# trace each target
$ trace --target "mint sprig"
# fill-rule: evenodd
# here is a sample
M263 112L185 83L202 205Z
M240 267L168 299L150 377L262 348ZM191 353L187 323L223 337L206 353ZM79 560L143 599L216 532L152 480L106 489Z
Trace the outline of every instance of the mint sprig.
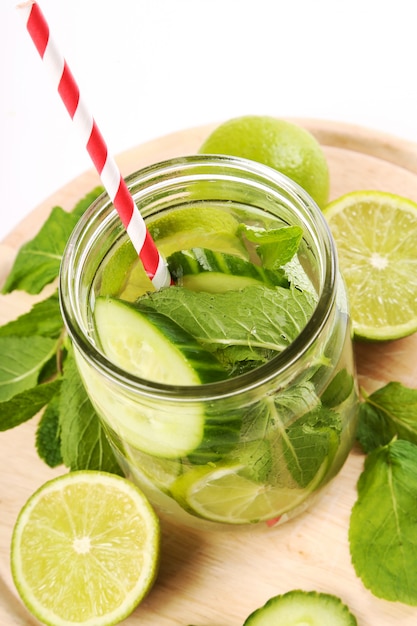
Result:
M44 300L37 303L33 306L29 313L23 314L16 319L0 327L0 338L8 336L14 336L25 337L38 336L52 338L57 338L61 335L63 328L63 323L60 310L58 293L56 290L53 294Z
M244 362L259 365L287 348L305 327L316 306L316 297L306 291L302 292L293 288L276 287L267 289L262 285L247 287L239 291L227 291L223 293L196 292L178 287L173 287L145 295L136 302L136 306L142 310L153 309L168 317L194 337L204 348L214 353L224 366L232 372L242 370Z
M12 336L0 337L0 352L2 359L0 366L0 401L5 401L25 390L33 387L37 384L40 373L43 367L49 360L57 350L58 344L57 340L44 337L34 336L30 337L29 341L27 337Z
M241 224L238 231L245 235L247 240L257 245L256 251L262 261L262 266L267 269L275 270L281 267L287 263L293 258L297 251L303 235L303 229L296 225L290 226L286 226L276 229L258 229Z
M368 396L363 390L364 401L361 405L358 432L358 439L366 453L370 452L376 448L387 444L396 437L410 441L417 445L417 389L410 389L398 382L391 382Z
M59 426L61 442L60 448L64 464L73 471L77 470L97 468L114 473L121 473L98 417L90 401L87 396L76 366L71 349L65 364L65 370L60 394L59 409Z
M417 572L416 561L417 527L417 446L406 440L395 440L386 445L376 449L367 456L364 471L361 475L358 484L358 498L352 510L349 531L350 550L355 571L365 585L375 596L391 601L396 601L417 607Z
M342 426L339 414L323 406L319 406L297 420L287 428L284 444L284 455L286 459L288 468L298 485L303 488L309 485L318 472L321 465L326 458L330 468L339 447Z
M83 198L70 213L59 207L54 207L48 218L35 237L20 248L11 270L2 289L2 293L6 294L16 290L22 290L30 294L39 294L44 287L52 282L57 278L63 253L68 239L75 225L80 217L88 207L100 194L103 190L99 186Z
M360 408L357 438L367 454L364 467L357 484L358 496L351 513L349 528L349 543L352 562L356 572L364 584L375 596L391 601L396 601L417 607L417 559L416 555L417 533L417 389L411 389L398 382L391 382L369 395L362 391L363 399Z
M4 431L17 426L27 421L33 417L51 401L59 391L61 380L58 379L41 385L36 385L24 391L15 394L8 400L0 403L0 431Z
M35 446L41 459L52 468L63 463L70 469L97 469L122 474L102 429L99 419L88 398L74 365L71 350L68 351L57 291L51 295L37 303L26 313L0 327L0 432L16 427L43 412L37 426ZM20 248L10 273L2 290L4 294L16 290L22 290L30 294L37 294L58 277L61 260L68 239L76 223L85 210L102 192L102 188L96 188L77 203L72 212L68 213L60 207L55 207L36 236Z

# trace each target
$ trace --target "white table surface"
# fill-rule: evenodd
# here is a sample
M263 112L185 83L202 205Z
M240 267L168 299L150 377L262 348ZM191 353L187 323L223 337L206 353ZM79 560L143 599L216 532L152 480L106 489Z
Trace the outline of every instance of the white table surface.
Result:
M40 0L40 5L112 153L117 154L133 146L171 132L247 114L329 119L361 125L417 142L417 69L415 0L168 0ZM33 208L92 165L27 33L14 0L0 0L0 175L1 203L0 240L4 238Z

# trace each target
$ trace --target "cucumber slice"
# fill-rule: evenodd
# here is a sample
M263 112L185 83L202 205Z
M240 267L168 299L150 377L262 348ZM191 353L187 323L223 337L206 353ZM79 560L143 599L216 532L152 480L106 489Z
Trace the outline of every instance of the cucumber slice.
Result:
M262 284L271 287L275 286L288 287L289 283L284 270L267 270L253 263L232 254L224 253L205 248L194 248L178 251L168 257L167 262L171 274L181 286L197 291L204 291L214 293L221 293L231 290L238 290L248 286Z
M331 594L321 593L313 591L293 590L281 595L273 597L262 607L253 612L246 620L243 626L270 626L274 625L287 626L329 626L357 626L357 620L340 598Z
M220 415L212 416L206 415L204 430L204 435L198 447L192 453L187 456L188 460L193 464L202 465L215 463L221 459L227 453L234 449L239 439L242 422L242 410L225 411Z
M171 385L191 385L225 380L227 373L214 356L202 348L198 342L171 319L155 310L149 309L140 311L127 302L113 298L98 297L95 304L94 319L98 338L105 355L119 367L141 378Z
M227 374L216 359L202 348L195 340L170 319L155 311L138 311L129 303L113 298L99 297L95 303L94 320L99 341L106 356L118 366L138 376L172 385L192 385L225 379ZM199 446L204 436L206 419L204 403L167 403L160 405L155 401L145 399L141 402L131 394L118 394L116 390L103 384L102 379L88 368L83 368L83 376L97 410L110 427L129 445L152 455L173 459L188 455Z

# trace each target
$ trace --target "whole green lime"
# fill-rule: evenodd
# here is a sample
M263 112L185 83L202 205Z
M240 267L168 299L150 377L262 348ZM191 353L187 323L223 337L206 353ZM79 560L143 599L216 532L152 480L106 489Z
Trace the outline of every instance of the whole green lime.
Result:
M203 143L199 151L203 154L221 154L250 159L269 166L283 173L303 187L322 209L327 204L329 193L329 172L327 162L321 146L310 132L298 125L284 120L268 116L255 116L251 115L235 118L225 122L216 128Z

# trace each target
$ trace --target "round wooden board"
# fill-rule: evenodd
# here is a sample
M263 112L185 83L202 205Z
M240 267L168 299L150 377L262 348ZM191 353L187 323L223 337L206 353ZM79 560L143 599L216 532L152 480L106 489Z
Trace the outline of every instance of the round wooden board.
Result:
M350 560L347 536L350 511L356 497L356 482L363 466L364 457L359 450L354 449L341 473L332 483L314 509L276 529L250 529L219 532L199 532L172 526L163 521L162 559L159 577L149 596L125 622L126 626L241 626L248 615L272 596L294 588L314 589L339 595L357 616L359 626L393 626L400 622L404 626L416 626L417 608L378 599L365 589L355 574ZM417 201L417 145L363 128L333 122L295 119L316 136L323 146L329 163L331 179L331 199L349 191L363 189L378 189L400 194ZM37 456L34 446L35 419L0 436L0 624L11 626L32 626L38 623L26 610L17 595L10 574L9 559L11 535L16 516L28 497L45 481L66 469L50 470ZM369 392L394 379L412 387L417 387L417 334L406 339L382 345L360 344L355 345L359 381ZM89 171L59 190L25 219L0 245L0 285L4 282L19 247L34 235L55 204L70 210L81 197L100 182L95 171ZM175 133L129 150L117 159L123 174L127 175L145 165L171 157L194 153L215 124ZM16 292L0 296L0 325L31 307L36 298Z

